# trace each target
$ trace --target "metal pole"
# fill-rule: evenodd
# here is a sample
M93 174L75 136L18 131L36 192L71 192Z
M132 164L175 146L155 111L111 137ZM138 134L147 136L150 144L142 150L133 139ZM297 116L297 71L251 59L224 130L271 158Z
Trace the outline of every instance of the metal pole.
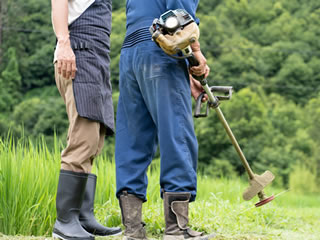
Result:
M222 112L220 108L218 106L216 107L215 108L216 113L217 111L218 116L222 123L227 133L241 160L248 174L250 179L252 179L254 178L254 174L245 157L237 141ZM217 100L213 95L208 85L208 84L202 86L207 94L209 98L210 102L215 103Z

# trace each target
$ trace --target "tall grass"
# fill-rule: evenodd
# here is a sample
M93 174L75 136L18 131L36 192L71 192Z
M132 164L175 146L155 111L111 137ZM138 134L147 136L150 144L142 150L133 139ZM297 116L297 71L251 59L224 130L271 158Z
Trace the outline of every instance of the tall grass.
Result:
M320 197L312 195L308 196L296 194L290 191L283 194L271 203L261 208L255 208L253 204L259 199L246 202L242 201L242 193L249 183L237 179L215 179L205 176L199 176L197 202L190 204L190 212L191 226L196 229L207 232L217 232L222 239L319 239L320 229L320 211L319 207ZM0 140L0 233L7 235L37 235L41 236L50 235L55 218L55 197L60 165L60 152L63 145L55 138L54 149L48 149L43 138L34 143L25 138L15 141L10 137ZM99 221L110 226L121 226L120 210L115 195L115 164L105 156L101 156L96 159L93 171L98 177L95 214ZM163 231L164 227L162 204L160 197L159 176L159 160L154 160L148 171L149 180L148 195L148 200L143 207L143 214L144 220L147 224L147 230L149 234L158 238ZM278 193L284 190L269 187L265 190L269 195ZM248 234L251 238L245 238Z
M0 174L1 178L0 193L0 231L9 234L17 234L15 233L40 235L47 233L53 221L54 215L54 200L55 202L54 190L57 184L57 172L59 168L57 161L59 158L59 147L56 145L52 154L47 148L43 140L41 140L35 145L26 139L22 139L16 142L10 137L0 142Z

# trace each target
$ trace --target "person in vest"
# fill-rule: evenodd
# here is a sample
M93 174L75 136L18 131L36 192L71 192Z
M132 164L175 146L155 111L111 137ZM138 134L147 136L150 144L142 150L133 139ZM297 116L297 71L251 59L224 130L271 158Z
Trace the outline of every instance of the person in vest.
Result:
M57 41L54 59L56 85L65 103L69 121L67 144L61 155L61 167L56 199L57 218L53 230L53 237L60 239L94 239L94 235L105 236L121 234L121 228L110 228L103 226L96 221L93 213L97 176L91 173L92 164L94 159L100 152L104 143L105 136L112 135L114 131L114 120L109 65L110 61L109 54L111 23L111 13L112 5L111 0L52 0L52 22Z
M146 200L146 193L148 182L146 171L152 160L158 144L160 148L161 166L160 175L161 197L163 198L165 222L164 240L190 239L208 239L213 236L192 230L188 226L188 209L189 203L195 200L197 192L197 177L196 172L197 166L198 146L193 124L192 113L191 92L195 98L201 93L202 89L197 81L190 77L189 73L200 76L205 74L206 78L210 72L197 40L191 47L200 65L192 68L188 73L187 61L174 59L167 55L151 39L149 28L152 24L153 20L169 10L184 9L198 22L195 16L198 0L127 0L126 11L127 15L126 36L122 47L120 61L120 80L119 84L120 92L116 121L116 147L115 152L117 195L121 209L123 226L125 226L124 239L131 240L144 240L148 238L142 220L141 206Z

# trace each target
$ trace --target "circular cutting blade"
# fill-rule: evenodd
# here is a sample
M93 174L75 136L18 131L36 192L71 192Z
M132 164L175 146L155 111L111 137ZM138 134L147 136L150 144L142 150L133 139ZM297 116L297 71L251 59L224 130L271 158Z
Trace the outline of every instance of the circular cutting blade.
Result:
M256 207L259 207L268 203L273 200L274 200L275 196L274 198L274 195L271 196L255 204Z

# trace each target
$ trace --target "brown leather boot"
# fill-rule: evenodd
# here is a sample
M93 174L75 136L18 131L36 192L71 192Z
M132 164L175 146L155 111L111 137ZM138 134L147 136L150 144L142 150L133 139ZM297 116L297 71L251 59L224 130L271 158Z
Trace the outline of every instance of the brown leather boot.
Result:
M125 227L125 230L123 240L148 240L144 226L145 225L142 221L142 205L143 201L139 198L132 194L129 194L125 191L124 191L119 200L122 216L122 222Z
M192 240L207 240L213 238L216 234L205 235L201 232L193 231L195 230L190 229L187 225L189 221L188 217L189 201L191 194L188 192L165 192L163 196L164 206L165 224L166 222L165 234L163 240L181 240L185 239Z

